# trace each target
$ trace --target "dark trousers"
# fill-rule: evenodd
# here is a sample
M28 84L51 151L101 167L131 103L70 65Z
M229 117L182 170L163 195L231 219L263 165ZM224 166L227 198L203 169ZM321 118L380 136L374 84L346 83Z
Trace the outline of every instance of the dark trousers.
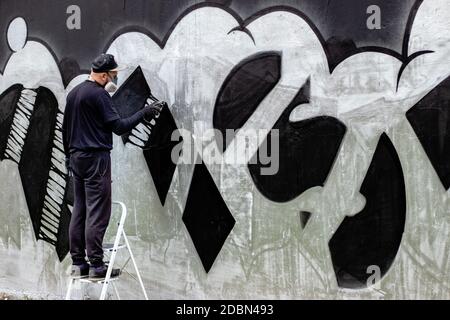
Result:
M91 152L77 151L71 154L70 163L73 174L74 188L74 205L71 219L69 229L70 251L73 263L77 265L86 263L86 254L92 266L98 266L103 264L103 251L102 246L103 240L111 215L111 160L109 151L97 151Z

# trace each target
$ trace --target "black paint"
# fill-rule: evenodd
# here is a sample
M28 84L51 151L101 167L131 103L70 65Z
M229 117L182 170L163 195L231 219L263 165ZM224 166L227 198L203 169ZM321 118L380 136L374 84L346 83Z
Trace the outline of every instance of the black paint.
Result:
M346 217L329 242L329 246L334 268L339 286L347 288L362 288L367 286L367 279L373 274L367 271L369 266L374 265L378 266L381 272L380 277L384 276L391 266L395 258L400 245L405 226L406 204L404 178L399 158L394 147L386 134L382 134L360 191L366 199L366 206L362 211L353 217Z
M302 229L304 229L306 226L311 217L311 213L306 211L301 211L300 214L300 221Z
M427 155L446 190L450 189L450 77L443 81L407 112L406 116L420 141Z
M27 205L36 239L41 239L55 246L59 259L62 261L68 252L69 248L67 231L71 213L68 207L69 203L73 202L73 196L70 191L69 179L66 173L61 171L51 162L57 160L52 157L52 151L56 146L56 133L60 129L57 124L57 117L63 117L59 111L57 100L51 91L46 88L40 87L35 90L25 89L21 84L15 84L0 95L0 160L7 159L17 163ZM32 92L36 95L36 99L31 110L19 106L18 102L25 90ZM64 181L65 185L60 187L62 191L51 194L46 190L52 179L50 175L51 170ZM15 123L14 116L18 111L27 116L29 123L27 127L23 127L21 123ZM56 203L54 213L50 216L44 211L49 208L47 198ZM16 141L18 147L6 146L9 139ZM50 221L55 228L50 230L45 224ZM13 157L10 153L14 153L18 157ZM47 229L47 234L43 233L43 229Z
M281 52L263 52L252 56L242 61L236 66L232 70L224 82L219 92L215 106L213 116L213 125L215 129L219 129L223 137L218 137L223 143L223 152L227 147L231 143L231 139L226 140L226 129L231 129L236 130L240 129L251 116L262 101L278 82L281 77Z
M323 185L331 169L346 131L346 126L335 118L323 116L291 123L289 117L294 108L309 101L310 93L310 81L308 80L291 103L285 110L272 128L279 130L279 171L273 175L261 175L261 168L271 166L261 164L258 154L259 150L251 159L250 163L255 163L256 156L257 164L250 164L248 166L253 181L260 192L269 199L276 202L286 202L292 200L311 187ZM271 132L266 139L269 153L271 149Z
M58 255L61 261L65 256L69 250L68 241L68 235L67 231L70 218L70 213L67 207L67 202L64 201L59 212L60 216L54 218L60 221L57 232L46 227L43 223L43 215L45 196L51 196L47 191L47 186L50 178L49 173L51 168L61 176L68 182L67 176L52 165L52 150L54 146L56 120L59 112L57 100L51 91L45 88L41 87L37 91L37 96L24 144L21 158L19 164L19 171L29 212L36 238L44 240L56 246ZM45 235L40 229L47 229L49 233L53 234L57 239L55 240ZM67 192L59 195L64 198Z
M121 118L128 118L138 111L143 108L151 92L147 82L140 66L138 66L119 88L113 97L113 103ZM130 142L129 138L131 131L121 136L124 144Z
M380 0L348 0L344 2L337 0L272 0L260 1L256 0L210 1L182 0L175 1L157 0L135 0L131 1L113 0L96 1L84 0L41 0L38 5L32 5L26 0L2 0L0 5L0 67L2 71L11 53L7 45L6 30L11 20L18 16L24 17L28 25L28 39L43 43L50 50L59 66L65 86L76 76L89 70L91 61L101 52L105 51L113 40L122 33L130 31L138 31L146 34L163 47L176 25L186 14L200 7L210 6L219 7L227 11L235 17L238 24L244 27L252 21L266 13L278 10L289 11L306 19L321 41L327 54L331 70L348 56L365 50L385 52L406 61L408 54L404 44L408 42L412 22L418 7L424 0L404 0L400 1ZM74 31L66 29L67 7L74 4L79 5L82 11L82 29ZM380 6L382 13L382 30L368 30L366 23L368 16L366 12L367 7L373 4ZM354 43L356 48L346 51L334 50L336 41L344 43ZM102 19L98 18L100 11Z
M209 272L224 243L235 224L235 220L231 214L205 164L196 164L193 175L191 185L182 219L189 233L206 272Z
M148 140L144 142L143 152L161 203L164 205L175 170L178 157L172 161L171 156L172 148L180 142L171 140L172 132L178 129L174 119L169 109L164 107L159 117L155 121L154 125L147 124L147 128L151 129L151 134ZM126 118L143 108L147 100L151 93L151 90L140 67L138 67L121 86L113 97L113 102L121 117ZM130 133L122 135L123 143L130 143Z
M2 160L6 159L5 152L7 148L7 144L11 129L13 124L13 120L16 109L16 105L19 100L23 86L18 84L15 84L3 92L0 96L0 159Z
M167 107L165 107L156 122L156 124L153 128L152 133L144 148L144 155L162 205L164 205L167 197L180 154L176 154L172 160L172 151L175 146L180 143L183 143L181 136L179 141L171 141L171 136L174 131L178 130L174 119L171 113Z
M25 195L27 202L36 237L38 237L40 226L40 221L48 177L48 170L51 165L51 152L57 113L58 111L57 102L53 95L46 90L41 90L41 94L38 94L23 148L22 156L19 165L19 170Z

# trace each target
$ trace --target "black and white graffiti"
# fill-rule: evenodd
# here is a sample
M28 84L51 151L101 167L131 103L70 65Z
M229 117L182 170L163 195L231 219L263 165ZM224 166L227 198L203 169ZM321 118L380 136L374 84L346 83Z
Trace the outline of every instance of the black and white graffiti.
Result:
M73 202L69 179L64 164L64 153L62 145L62 133L61 129L63 114L59 109L59 104L51 90L42 86L35 88L26 88L21 83L10 85L0 96L0 104L1 108L0 119L1 127L0 160L11 160L18 165L21 181L36 239L41 239L55 246L58 256L62 260L68 252L68 227L70 219L70 212L69 207ZM16 19L11 23L10 32L15 28L17 33L27 32L23 29L23 23L21 19ZM21 50L23 46L16 43L11 38L11 47ZM26 38L22 38L23 43Z
M120 138L123 152L139 149L152 181L130 176L138 188L154 189L161 210L177 212L176 221L183 221L186 245L192 264L201 265L206 275L228 264L239 263L248 280L256 266L275 273L266 253L283 250L295 243L300 243L296 252L314 272L325 288L368 288L373 265L381 271L379 282L392 276L396 263L406 255L435 279L448 278L450 241L448 234L450 171L450 48L448 36L450 12L444 0L407 1L394 5L380 0L380 6L399 18L394 37L375 36L359 29L352 34L348 24L337 29L317 18L323 7L331 8L325 1L298 3L271 0L269 5L239 1L215 1L191 5L188 0L177 7L179 13L152 30L136 17L126 28L111 26L105 39L96 39L96 32L79 30L89 45L83 53L57 43L68 31L47 32L47 22L30 30L26 13L11 18L8 27L10 57L0 81L0 158L17 164L35 236L55 246L59 259L63 260L68 251L67 233L72 197L69 181L63 165L60 126L66 93L85 76L89 59L104 49L129 66L120 74L119 89L113 97L116 108L124 117L143 107L150 93L169 104L156 122L141 124ZM258 156L263 144L273 139L277 131L278 150L267 150L278 157L279 167L275 174L263 175L260 170L268 166ZM366 1L350 1L341 8L331 5L341 20L364 5ZM208 164L198 146L217 148L220 164ZM184 164L179 161L191 141L196 140L193 156L199 163ZM252 156L248 163L238 164L228 161L243 149ZM269 132L261 142L245 136L248 130L265 129ZM194 134L177 142L171 138L177 128ZM31 63L36 51L42 52L45 71ZM212 139L205 139L206 131L215 129L220 133ZM136 10L122 7L111 3L111 10ZM183 151L174 160L172 151L178 147ZM95 5L80 0L79 7ZM135 8L147 8L141 2Z

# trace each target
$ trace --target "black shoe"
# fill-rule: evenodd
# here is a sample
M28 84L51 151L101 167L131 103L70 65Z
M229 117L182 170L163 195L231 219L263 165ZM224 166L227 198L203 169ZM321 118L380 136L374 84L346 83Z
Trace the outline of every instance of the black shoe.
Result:
M90 269L90 268L89 264L85 263L87 264L76 265L72 265L71 276L73 278L83 278L88 277Z
M89 269L89 278L92 279L101 279L105 278L107 273L108 268L106 265L96 266L98 267L91 266ZM111 278L118 277L121 273L121 271L122 270L113 268L111 274Z

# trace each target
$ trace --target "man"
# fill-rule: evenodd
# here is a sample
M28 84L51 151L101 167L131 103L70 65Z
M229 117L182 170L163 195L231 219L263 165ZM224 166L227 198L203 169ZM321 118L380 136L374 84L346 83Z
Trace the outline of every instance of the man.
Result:
M102 54L94 60L89 79L75 87L68 95L63 123L63 142L69 174L73 172L74 190L74 205L69 230L70 251L72 259L72 276L77 277L104 278L107 271L103 258L102 242L110 219L111 211L111 163L110 152L113 147L112 133L121 135L131 130L145 117L154 117L158 115L165 103L159 102L149 104L129 118L121 119L119 115L113 106L111 97L108 92L112 92L116 89L118 66L112 54ZM112 276L119 276L120 269L113 269ZM86 261L86 253L90 264Z

